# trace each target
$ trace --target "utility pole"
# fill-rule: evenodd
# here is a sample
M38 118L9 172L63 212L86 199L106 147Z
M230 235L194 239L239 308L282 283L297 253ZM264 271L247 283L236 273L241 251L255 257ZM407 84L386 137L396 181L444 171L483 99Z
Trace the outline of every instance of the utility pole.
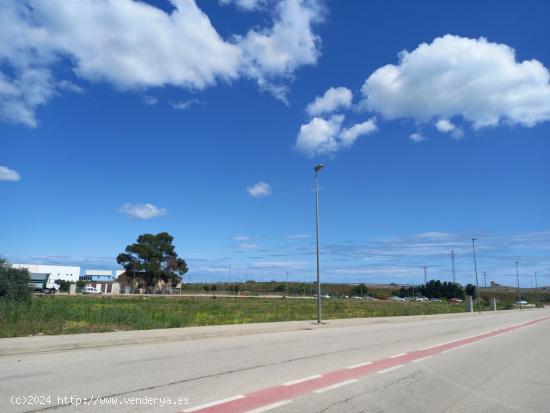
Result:
M480 298L479 285L478 280L477 263L475 249L475 244L476 238L472 238L472 246L474 262L475 270L476 283L477 299L478 312L481 313Z
M424 285L428 284L427 283L427 269L428 267L426 266L421 267L424 269Z
M518 266L519 262L517 260L515 263L516 267L517 283L517 302L519 302L520 311L522 308L521 297L520 293L520 289L519 272Z
M455 253L453 248L451 251L450 257L451 255L452 269L452 282L455 283L456 283L456 279L455 264Z
M484 282L484 287L486 290L487 286L486 277L486 272L483 272Z

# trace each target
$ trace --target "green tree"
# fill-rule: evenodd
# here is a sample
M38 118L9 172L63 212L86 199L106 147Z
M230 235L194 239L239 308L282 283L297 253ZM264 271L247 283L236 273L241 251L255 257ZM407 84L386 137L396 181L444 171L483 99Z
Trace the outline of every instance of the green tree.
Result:
M0 259L0 298L18 301L25 301L30 299L32 294L31 288L29 287L30 277L29 273L27 269L17 269L12 267L4 260Z
M471 284L467 284L465 288L465 294L474 297L476 292L476 286Z
M55 281L60 287L60 291L63 292L68 292L72 283L73 282L65 280L59 279L55 280Z
M362 283L358 285L352 287L350 291L351 295L356 296L360 296L362 297L368 294L368 290L366 285Z
M177 285L181 280L184 274L188 272L188 268L184 259L178 257L173 244L173 237L164 231L158 234L143 234L138 237L136 243L127 246L124 253L120 253L117 257L117 263L124 267L128 275L134 279L140 285L146 288L148 292L154 291L161 281L173 287Z

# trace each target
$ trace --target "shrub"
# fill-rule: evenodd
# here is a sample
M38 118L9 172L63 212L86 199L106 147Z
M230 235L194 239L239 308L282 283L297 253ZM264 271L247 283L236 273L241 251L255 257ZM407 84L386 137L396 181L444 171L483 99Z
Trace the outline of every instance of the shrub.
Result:
M30 286L29 288L30 276L27 269L19 269L13 268L4 260L0 260L0 298L17 301L26 301L30 299L32 293Z

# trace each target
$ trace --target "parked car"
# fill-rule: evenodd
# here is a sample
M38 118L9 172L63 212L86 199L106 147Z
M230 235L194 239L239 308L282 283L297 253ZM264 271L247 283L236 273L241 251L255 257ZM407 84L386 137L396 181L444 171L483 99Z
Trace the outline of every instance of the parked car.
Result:
M431 297L430 302L440 302L443 301L437 298L432 298Z
M103 292L99 290L94 287L89 286L85 286L82 291L83 294L103 294Z
M454 303L462 303L463 301L462 299L456 298L451 298L449 301L449 302Z
M430 300L426 297L416 297L415 301L420 302L426 302Z
M403 298L398 296L392 296L388 298L388 300L395 301L407 301Z
M517 305L524 305L528 304L528 302L524 300L519 300L514 303Z

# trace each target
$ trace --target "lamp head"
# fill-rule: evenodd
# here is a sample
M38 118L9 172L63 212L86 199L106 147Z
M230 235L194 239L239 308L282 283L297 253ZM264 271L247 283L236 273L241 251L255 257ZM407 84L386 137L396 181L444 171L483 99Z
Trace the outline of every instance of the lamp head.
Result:
M321 163L319 164L314 167L314 171L317 173L318 172L325 167L324 166L324 165L325 164Z

